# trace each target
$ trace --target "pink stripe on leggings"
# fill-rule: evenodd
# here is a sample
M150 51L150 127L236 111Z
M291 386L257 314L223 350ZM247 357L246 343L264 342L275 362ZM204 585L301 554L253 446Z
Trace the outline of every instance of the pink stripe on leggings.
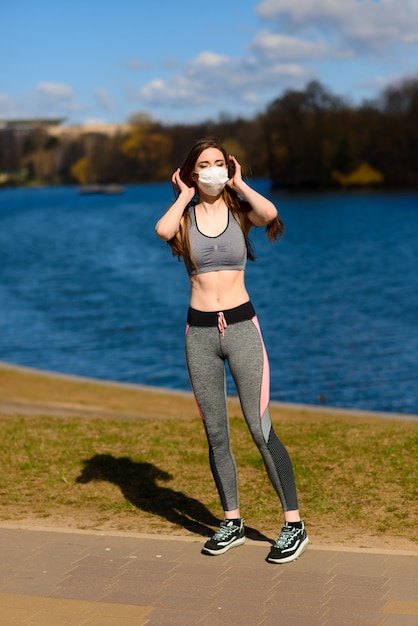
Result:
M268 357L262 336L257 316L253 316L252 320L258 331L262 345L263 353L263 365L262 380L260 400L260 417L262 418L268 408L270 399L270 373Z

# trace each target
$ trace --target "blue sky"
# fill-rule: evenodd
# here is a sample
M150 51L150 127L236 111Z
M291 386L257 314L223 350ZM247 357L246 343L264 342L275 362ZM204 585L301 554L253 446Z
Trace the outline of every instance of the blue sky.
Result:
M263 111L268 104L289 88L303 89L309 80L318 80L334 93L348 98L354 103L376 96L383 87L418 75L418 0L35 0L1 0L0 5L0 55L2 68L0 74L0 119L59 116L74 124L96 121L125 122L134 113L143 112L164 123L193 123L222 115L251 117Z

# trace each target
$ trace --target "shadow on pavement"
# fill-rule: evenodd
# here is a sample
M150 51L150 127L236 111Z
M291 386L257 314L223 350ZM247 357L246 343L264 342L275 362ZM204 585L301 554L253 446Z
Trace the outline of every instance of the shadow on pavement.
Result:
M171 523L181 526L191 532L204 536L211 536L215 527L219 526L220 520L211 513L201 502L182 493L160 485L157 481L167 483L173 478L170 474L154 465L146 462L136 462L127 457L116 458L110 454L98 454L88 459L83 461L84 467L80 475L76 478L77 483L86 484L93 481L107 481L119 487L124 497L137 508L165 519ZM246 536L252 540L273 542L256 530L246 526Z

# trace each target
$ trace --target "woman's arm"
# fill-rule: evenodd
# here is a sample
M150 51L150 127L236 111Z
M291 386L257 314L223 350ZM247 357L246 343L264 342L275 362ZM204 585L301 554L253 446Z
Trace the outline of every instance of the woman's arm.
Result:
M235 157L229 156L230 160L236 169L234 175L226 184L239 194L244 197L246 201L250 204L252 210L245 214L251 224L255 226L264 226L270 223L277 217L278 213L274 204L269 200L253 189L242 180L241 167Z
M176 200L168 209L156 224L155 229L156 234L163 240L168 241L172 239L178 232L183 215L185 209L195 195L195 191L194 187L189 187L180 179L180 167L174 173L172 177L172 182L175 189L179 194Z

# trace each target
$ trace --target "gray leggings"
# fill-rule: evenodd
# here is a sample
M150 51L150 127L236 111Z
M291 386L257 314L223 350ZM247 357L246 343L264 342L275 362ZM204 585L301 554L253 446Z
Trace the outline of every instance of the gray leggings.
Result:
M291 461L287 451L274 432L269 413L269 391L270 381L268 360L257 319L250 303L222 312L224 323L218 326L219 313L203 313L190 308L186 330L186 359L191 384L205 428L208 442L210 465L224 511L239 509L237 474L235 461L230 445L230 437L227 407L225 362L228 361L230 371L235 383L246 423L262 457L270 480L280 499L284 511L299 509Z

